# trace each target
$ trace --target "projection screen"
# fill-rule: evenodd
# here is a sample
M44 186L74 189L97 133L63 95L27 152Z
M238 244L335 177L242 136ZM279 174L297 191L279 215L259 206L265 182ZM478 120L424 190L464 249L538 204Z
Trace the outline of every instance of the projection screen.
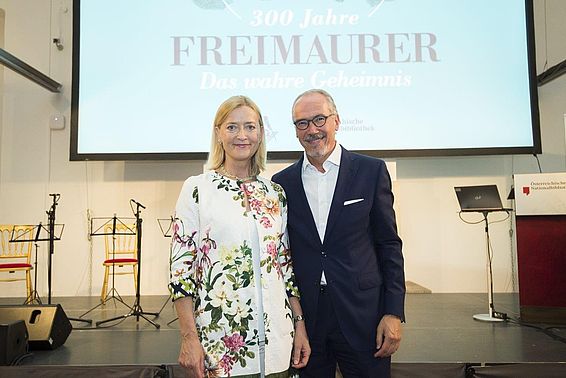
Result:
M312 88L323 88L334 96L341 119L337 140L347 148L383 157L506 154L534 153L541 152L534 60L532 2L520 0L361 0L357 1L239 0L83 0L74 2L73 74L70 160L204 159L210 145L212 123L218 104L232 95L245 94L257 102L264 116L270 158L297 157L301 147L296 138L291 115L291 104L299 93Z

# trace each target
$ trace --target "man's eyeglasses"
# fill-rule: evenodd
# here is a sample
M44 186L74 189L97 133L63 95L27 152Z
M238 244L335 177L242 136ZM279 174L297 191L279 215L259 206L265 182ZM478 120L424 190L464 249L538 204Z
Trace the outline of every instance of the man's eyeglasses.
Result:
M293 122L296 128L300 130L306 130L311 122L317 127L321 127L324 126L328 118L336 114L334 113L333 113L326 116L324 115L318 115L310 119L301 119Z

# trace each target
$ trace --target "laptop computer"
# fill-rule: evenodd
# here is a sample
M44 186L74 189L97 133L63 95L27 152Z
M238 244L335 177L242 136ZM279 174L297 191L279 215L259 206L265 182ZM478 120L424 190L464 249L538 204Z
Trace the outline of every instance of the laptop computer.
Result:
M459 204L462 212L472 212L495 211L499 210L504 211L508 210L503 208L500 196L496 185L481 185L479 186L464 186L454 187Z

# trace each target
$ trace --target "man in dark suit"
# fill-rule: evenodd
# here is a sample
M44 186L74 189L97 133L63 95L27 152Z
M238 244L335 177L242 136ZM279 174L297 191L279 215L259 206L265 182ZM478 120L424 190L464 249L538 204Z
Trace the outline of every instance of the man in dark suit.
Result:
M337 363L344 377L390 377L390 356L398 349L401 338L401 323L404 319L404 300L405 292L402 244L397 232L390 176L383 161L347 151L337 143L335 137L340 125L340 119L334 100L325 90L313 89L298 96L293 105L292 113L297 137L305 151L304 156L297 162L273 176L273 180L283 186L288 200L288 229L294 269L300 291L304 316L294 320L305 321L312 351L308 365L301 372L301 377L334 377Z

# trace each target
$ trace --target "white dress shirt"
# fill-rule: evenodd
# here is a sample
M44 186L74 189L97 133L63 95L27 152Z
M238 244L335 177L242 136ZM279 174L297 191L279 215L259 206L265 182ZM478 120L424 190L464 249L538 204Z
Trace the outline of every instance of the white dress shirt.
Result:
M321 241L323 243L327 224L329 213L338 176L341 156L341 147L337 142L334 150L323 164L323 168L325 172L318 171L316 167L310 163L305 152L302 168L302 177L303 185L306 195L317 229ZM321 278L321 284L327 284L323 270Z

